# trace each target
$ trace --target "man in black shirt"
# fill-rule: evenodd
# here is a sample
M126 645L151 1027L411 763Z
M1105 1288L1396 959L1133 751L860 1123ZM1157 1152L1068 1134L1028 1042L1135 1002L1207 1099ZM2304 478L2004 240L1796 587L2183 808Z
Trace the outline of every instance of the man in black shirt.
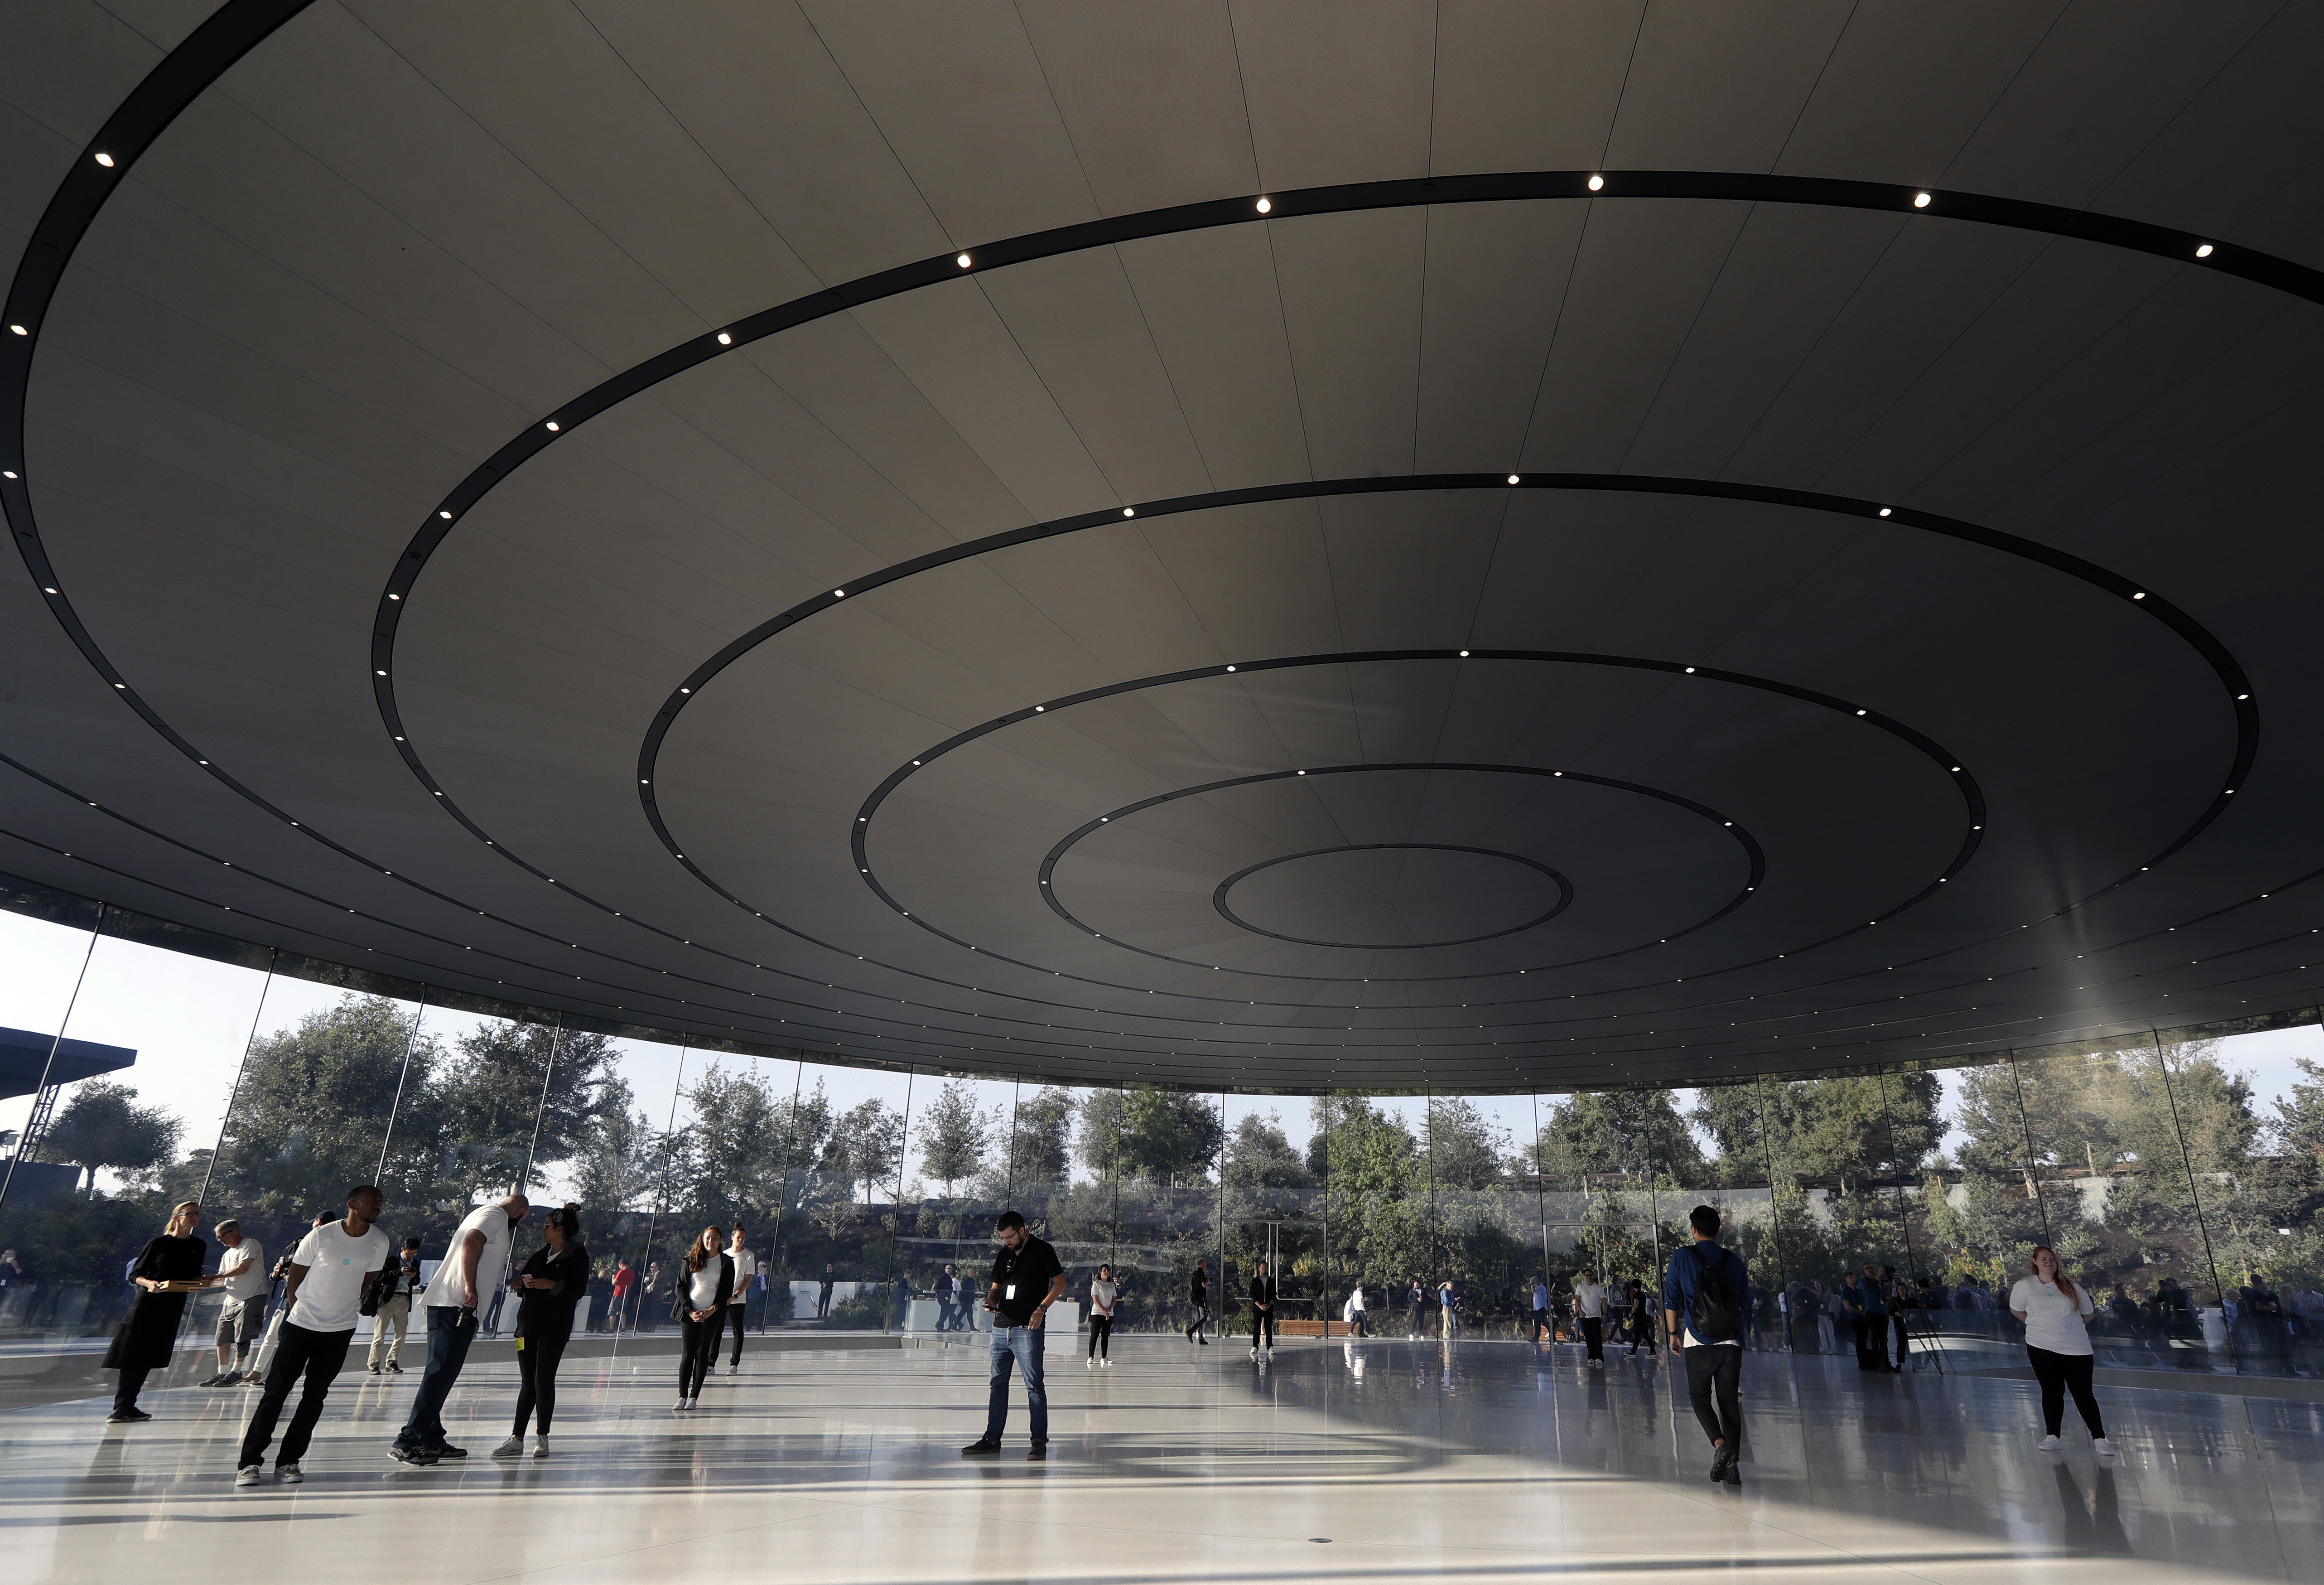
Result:
M1209 1318L1207 1297L1210 1281L1205 1262L1198 1260L1190 1281L1189 1299L1194 1316L1185 1331L1189 1341L1207 1346L1209 1340L1203 1333Z
M1030 1234L1020 1213L1009 1210L997 1218L996 1231L1001 1247L997 1253L983 1308L992 1314L988 1423L982 1437L961 1450L965 1456L998 1452L1008 1414L1008 1391L1012 1362L1024 1377L1033 1460L1046 1458L1047 1423L1043 1368L1044 1326L1048 1310L1065 1292L1065 1274L1051 1245Z
M1256 1263L1250 1285L1253 1343L1250 1353L1255 1359L1272 1356L1274 1322L1273 1307L1276 1297L1276 1285L1267 1262L1262 1259Z

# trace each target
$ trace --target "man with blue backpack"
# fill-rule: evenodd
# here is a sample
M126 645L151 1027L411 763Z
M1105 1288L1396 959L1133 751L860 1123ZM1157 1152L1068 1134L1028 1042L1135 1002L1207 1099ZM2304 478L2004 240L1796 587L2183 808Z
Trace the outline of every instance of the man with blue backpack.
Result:
M1663 1289L1669 1346L1685 1359L1690 1399L1697 1417L1715 1450L1708 1478L1714 1483L1740 1485L1738 1465L1742 1433L1739 1382L1744 1322L1749 1313L1751 1292L1744 1258L1716 1242L1721 1219L1716 1208L1699 1204L1689 1215L1693 1242L1673 1256Z

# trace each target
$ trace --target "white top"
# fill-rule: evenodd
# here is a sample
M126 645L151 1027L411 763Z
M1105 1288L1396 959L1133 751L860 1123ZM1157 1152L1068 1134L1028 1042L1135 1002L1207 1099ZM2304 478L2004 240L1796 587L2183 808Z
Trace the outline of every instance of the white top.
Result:
M716 1300L721 1275L717 1255L706 1258L701 1270L689 1274L689 1309L705 1309L712 1307Z
M2030 1347L2064 1355L2090 1356L2094 1351L2084 1320L2093 1314L2095 1309L2087 1286L2075 1285L2079 1304L2068 1299L2054 1285L2030 1275L2018 1280L2010 1292L2007 1307L2025 1314L2025 1343Z
M1348 1312L1354 1313L1362 1313L1366 1308L1363 1288L1360 1286L1351 1290L1346 1307Z
M321 1332L352 1332L357 1322L364 1278L382 1267L394 1251L391 1239L374 1225L358 1238L348 1237L341 1221L313 1228L290 1257L294 1265L308 1268L286 1319L290 1324ZM247 1239L242 1249L253 1247Z
M1093 1278L1090 1287L1092 1305L1100 1313L1111 1316L1120 1292L1120 1285L1115 1282Z
M267 1293L270 1286L263 1247L259 1241L245 1235L236 1248L222 1252L217 1269L218 1274L226 1279L223 1286L229 1302L238 1304Z
M745 1249L726 1251L734 1267L733 1289L729 1301L730 1304L745 1304L748 1297L747 1287L758 1271L758 1258L754 1252ZM715 1279L712 1292L715 1295Z
M1603 1319L1608 1290L1600 1284L1585 1284L1576 1288L1576 1297L1579 1314L1585 1318Z
M426 1307L460 1307L466 1301L462 1278L464 1245L470 1231L482 1232L484 1241L475 1267L475 1291L478 1304L487 1303L508 1265L512 1230L507 1213L498 1203L477 1207L466 1216L452 1236L446 1255L438 1267L422 1299Z

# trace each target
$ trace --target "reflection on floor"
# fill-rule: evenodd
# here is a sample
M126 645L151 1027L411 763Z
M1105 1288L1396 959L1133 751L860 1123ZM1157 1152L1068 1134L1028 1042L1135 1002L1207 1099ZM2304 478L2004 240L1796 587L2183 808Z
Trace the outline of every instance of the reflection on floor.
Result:
M383 1453L418 1378L342 1380L297 1487L233 1488L232 1462L246 1395L181 1390L149 1395L152 1424L110 1428L101 1399L0 1414L0 1516L9 1580L451 1585L514 1577L557 1582L1063 1580L1639 1580L1651 1577L2058 1582L2169 1579L2319 1580L2324 1570L2324 1405L2102 1388L2118 1462L2103 1470L2076 1429L2062 1457L2041 1455L2032 1384L1935 1375L1863 1378L1846 1361L1754 1356L1746 1375L1748 1450L1740 1488L1709 1485L1705 1445L1666 1369L1617 1355L1602 1372L1582 1369L1573 1352L1489 1342L1286 1344L1263 1370L1240 1348L1124 1338L1113 1370L1090 1371L1065 1337L1051 1368L1053 1450L1046 1464L1025 1459L1021 1398L1000 1461L959 1458L982 1426L985 1361L975 1349L747 1356L744 1377L715 1377L695 1416L675 1416L669 1360L574 1360L566 1373L551 1458L500 1462L484 1456L506 1432L513 1374L502 1365L472 1373L446 1414L469 1460L415 1471Z

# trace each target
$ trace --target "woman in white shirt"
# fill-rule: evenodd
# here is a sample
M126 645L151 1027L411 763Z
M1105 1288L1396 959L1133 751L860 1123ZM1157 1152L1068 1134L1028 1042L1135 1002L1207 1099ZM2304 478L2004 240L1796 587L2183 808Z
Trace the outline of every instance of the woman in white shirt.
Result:
M1604 1319L1607 1304L1607 1290L1599 1281L1594 1269L1586 1268L1582 1272L1582 1283L1575 1289L1575 1305L1587 1349L1587 1363L1593 1368L1603 1368L1604 1359L1602 1345Z
M1352 1287L1343 1307L1343 1319L1348 1326L1350 1338L1368 1336L1366 1327L1366 1304L1362 1282L1359 1281Z
M1111 1368L1110 1339L1120 1287L1113 1278L1110 1265L1101 1265L1090 1286L1091 1305L1088 1353L1085 1368Z
M734 1263L724 1252L724 1237L715 1226L706 1227L687 1252L678 1279L675 1308L681 1332L680 1394L674 1411L683 1412L698 1408L698 1394L715 1356L724 1331L724 1310L734 1291Z
M2061 1273L2054 1250L2041 1245L2033 1251L2031 1275L2018 1280L2010 1292L2009 1309L2024 1323L2027 1355L2040 1385L2046 1434L2038 1446L2043 1451L2060 1450L2064 1396L2070 1388L2099 1457L2111 1457L2114 1451L2107 1438L2092 1386L2094 1353L2086 1325L2095 1308L2089 1295Z

